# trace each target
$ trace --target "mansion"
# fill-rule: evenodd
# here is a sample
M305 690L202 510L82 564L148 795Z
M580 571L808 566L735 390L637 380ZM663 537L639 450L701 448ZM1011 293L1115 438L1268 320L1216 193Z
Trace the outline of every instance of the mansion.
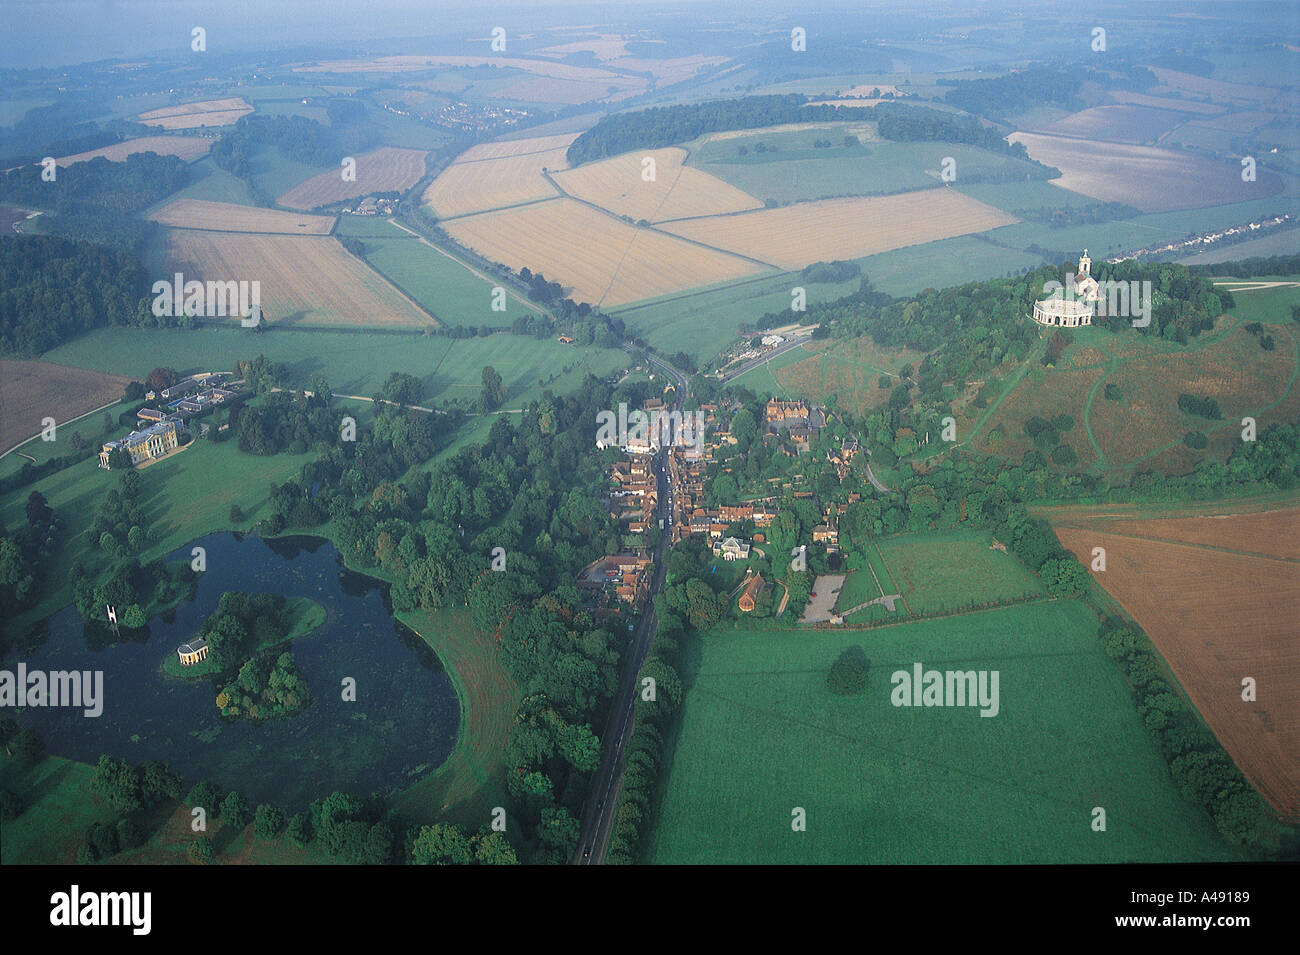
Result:
M176 421L168 419L149 426L120 439L103 444L99 457L101 469L110 469L109 456L115 449L122 448L129 453L133 465L159 458L178 447L179 443Z

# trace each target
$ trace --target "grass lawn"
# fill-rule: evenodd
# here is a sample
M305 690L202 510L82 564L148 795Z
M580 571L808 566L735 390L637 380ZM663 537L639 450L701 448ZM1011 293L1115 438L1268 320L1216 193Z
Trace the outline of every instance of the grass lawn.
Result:
M434 611L419 610L396 615L400 621L417 632L439 656L456 688L461 705L460 735L451 754L439 769L393 796L393 805L405 819L420 825L443 821L458 822L473 831L489 820L493 806L505 805L504 752L521 694L502 661L499 649L492 637L476 634L466 611Z
M748 630L738 623L691 642L681 725L656 827L647 841L647 859L658 864L719 863L967 864L1209 861L1233 858L1205 815L1176 794L1154 743L1140 722L1119 669L1101 650L1094 613L1078 601L1053 601L869 631ZM890 674L919 662L932 669L998 670L1000 713L985 719L972 707L893 707ZM828 669L845 647L862 645L873 665L863 694L841 698L824 688ZM1096 805L1107 810L1107 832L1092 832L1089 821ZM807 830L791 831L792 809L806 810Z
M961 236L893 250L856 260L878 290L896 296L911 295L928 288L940 289L976 281L1019 275L1042 264L1042 257L971 236ZM995 237L1003 230L995 230L984 235ZM1020 225L1002 228L1019 229Z
M203 158L190 166L191 183L177 192L167 196L154 206L145 211L144 215L150 214L163 206L179 199L192 199L248 205L256 205L248 186L244 181L217 167L211 158Z
M907 605L914 614L950 610L967 603L1019 597L1044 592L1040 580L1014 556L991 548L991 534L980 530L954 530L945 532L901 535L877 541L878 553Z
M374 222L383 229L373 228L371 222L361 218L342 216L336 231L340 234L358 237L365 245L365 260L420 305L446 324L472 326L505 326L521 315L531 313L511 299L505 313L491 309L494 283L481 279L464 266L421 241L419 237L398 229L387 222Z

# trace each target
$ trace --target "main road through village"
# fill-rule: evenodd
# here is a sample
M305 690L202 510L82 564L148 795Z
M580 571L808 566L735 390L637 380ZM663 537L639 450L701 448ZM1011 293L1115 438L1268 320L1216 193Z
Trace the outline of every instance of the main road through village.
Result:
M664 557L671 534L667 453L662 449L655 454L654 463L658 493L656 512L665 525L653 558L655 567L641 619L635 630L624 664L619 690L605 729L601 761L585 808L578 851L574 862L582 865L599 864L603 861L613 827L614 815L621 786L624 748L634 728L634 705L639 688L637 676L648 654L657 623L654 608L654 599L663 589L666 577ZM676 394L673 404L680 408L689 396L687 378L672 365L646 353L645 358L667 375L675 384Z

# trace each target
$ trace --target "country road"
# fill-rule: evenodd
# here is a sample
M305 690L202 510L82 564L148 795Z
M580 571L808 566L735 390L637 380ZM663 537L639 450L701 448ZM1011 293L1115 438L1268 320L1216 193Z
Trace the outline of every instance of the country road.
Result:
M636 629L625 660L619 689L604 732L601 762L591 788L581 825L579 845L575 865L602 864L612 831L623 771L623 751L634 727L634 705L638 691L637 676L649 652L657 624L653 599L663 590L666 579L664 556L670 536L668 497L667 453L661 449L653 458L658 490L657 514L665 523L665 530L654 553L654 572L647 595L644 613ZM678 369L662 359L646 354L644 358L672 379L678 391L673 405L680 406L689 396L687 379Z

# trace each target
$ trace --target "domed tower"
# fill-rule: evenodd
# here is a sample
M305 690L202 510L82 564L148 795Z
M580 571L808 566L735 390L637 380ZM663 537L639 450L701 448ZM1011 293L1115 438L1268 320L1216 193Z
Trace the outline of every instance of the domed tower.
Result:
M1091 260L1085 247L1078 264L1078 274L1079 278L1090 276L1090 272Z

